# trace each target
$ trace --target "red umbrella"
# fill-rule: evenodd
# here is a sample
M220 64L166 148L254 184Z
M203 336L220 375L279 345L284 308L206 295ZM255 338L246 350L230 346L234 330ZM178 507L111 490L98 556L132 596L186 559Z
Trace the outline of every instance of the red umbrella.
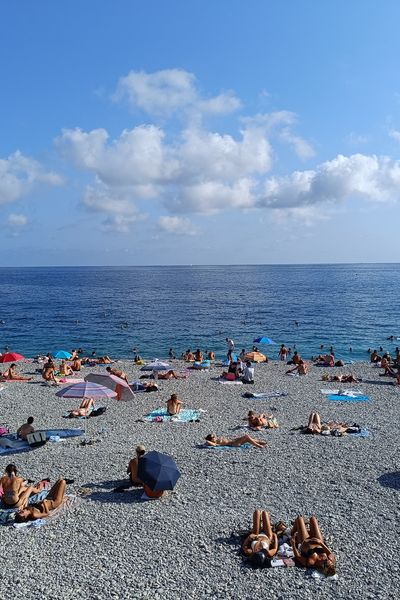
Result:
M9 352L0 356L0 363L2 363L15 362L20 360L24 360L25 358L24 356L14 352Z

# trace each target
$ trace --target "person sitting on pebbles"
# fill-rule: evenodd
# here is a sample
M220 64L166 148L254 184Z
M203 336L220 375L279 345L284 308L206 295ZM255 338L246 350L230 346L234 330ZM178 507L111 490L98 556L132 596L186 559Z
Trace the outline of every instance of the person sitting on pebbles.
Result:
M263 428L279 428L278 423L273 415L258 414L253 411L249 411L247 417L248 425L251 429L256 430L260 430Z
M26 506L31 495L40 492L43 488L42 482L35 487L28 485L25 479L17 475L17 467L13 464L8 464L5 469L5 474L0 480L0 486L2 487L3 491L2 501L5 507L9 509L14 508L22 508Z
M65 360L63 359L60 364L59 367L59 375L63 377L73 375L74 372L71 366L67 364Z
M306 375L308 372L308 365L301 359L295 367L286 371L286 375L287 374L293 373L297 371L298 375Z
M206 436L206 445L215 447L218 446L224 446L237 447L241 446L245 444L250 444L257 448L264 448L267 444L267 442L260 440L255 439L248 435L245 435L234 439L230 439L223 437L218 437L216 434L212 433Z
M22 523L48 517L51 511L60 506L64 501L66 485L75 482L71 479L59 479L53 486L46 497L46 499L39 502L23 508L15 515L15 523Z
M34 421L34 417L30 416L29 418L28 416L27 422L20 426L17 431L17 436L21 439L26 440L28 435L34 432L35 431L33 425L32 425Z
M272 530L269 513L264 510L255 510L253 514L253 527L251 532L245 539L242 544L242 550L245 556L249 558L254 565L260 567L264 565L278 553L278 539L276 534Z
M324 542L316 516L311 516L308 529L302 516L298 516L295 521L292 531L292 535L291 542L296 562L301 566L308 568L313 568L319 570L326 576L333 576L336 572L336 560L334 555Z
M55 370L56 372L55 366L52 360L50 358L45 364L42 371L42 377L47 383L51 383L51 381L54 385L58 385L58 383L55 377Z
M16 369L16 364L14 363L10 365L10 367L2 374L2 378L6 380L19 381L29 381L33 378L29 377L26 377L19 374Z
M167 411L169 415L178 415L181 410L182 405L182 401L178 398L177 394L173 393L167 402Z
M129 477L131 485L136 486L142 486L142 482L138 478L137 473L138 475L138 467L140 458L145 454L146 450L143 445L138 445L136 448L136 456L132 459L130 461L127 468L127 473Z

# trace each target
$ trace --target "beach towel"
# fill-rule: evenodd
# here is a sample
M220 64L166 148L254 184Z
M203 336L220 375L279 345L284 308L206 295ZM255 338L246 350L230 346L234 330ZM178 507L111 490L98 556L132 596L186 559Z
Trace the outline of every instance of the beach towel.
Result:
M71 412L68 412L63 415L63 418L71 418L84 419L86 418L100 416L106 412L106 408L105 406L101 406L96 408L92 408L86 416L77 416L71 415Z
M287 392L276 391L272 391L270 392L258 393L246 392L241 395L245 398L259 399L263 399L288 396Z
M240 380L232 380L220 379L217 381L221 384L230 385L243 385L243 382Z
M191 422L199 420L200 416L200 411L192 409L183 409L176 415L169 415L166 410L167 409L159 408L153 411L145 416L143 420L150 422Z
M352 389L345 389L337 388L335 389L322 389L320 390L322 394L327 395L344 395L352 397L356 396L360 396L364 395L362 390Z
M5 445L0 446L0 456L30 451L34 449L25 440L17 439L16 434L9 434L1 437L0 443ZM46 434L47 439L67 438L84 435L84 430L80 429L56 429L52 430L43 430Z
M368 396L364 396L362 395L358 396L342 395L335 394L331 394L327 396L328 401L333 401L354 402L366 402L370 400Z
M253 447L255 447L248 443L247 443L240 446L211 446L207 444L201 445L200 447L202 448L214 450L247 450Z
M69 494L64 497L64 499L61 505L49 513L47 517L33 521L29 521L25 523L17 523L13 522L12 526L17 529L37 528L50 523L59 517L64 515L77 505L80 500L75 494Z
M0 525L4 525L8 524L13 523L15 514L20 508L8 508L3 504L1 502L0 511ZM46 489L44 489L40 492L36 494L29 497L28 502L28 506L33 504L41 501L45 499L49 492L49 487Z

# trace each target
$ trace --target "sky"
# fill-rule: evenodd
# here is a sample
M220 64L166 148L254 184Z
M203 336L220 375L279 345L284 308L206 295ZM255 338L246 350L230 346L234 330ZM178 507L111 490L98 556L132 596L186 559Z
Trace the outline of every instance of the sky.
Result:
M0 266L251 264L364 262L400 262L400 246L396 243L400 217L400 70L399 0L279 0L84 0L19 0L0 3Z

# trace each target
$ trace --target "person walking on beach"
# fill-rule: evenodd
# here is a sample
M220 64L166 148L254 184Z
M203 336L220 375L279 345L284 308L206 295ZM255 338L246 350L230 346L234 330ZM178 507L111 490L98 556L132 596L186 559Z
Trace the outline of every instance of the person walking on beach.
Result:
M226 340L227 345L228 349L227 354L227 358L230 362L232 359L232 353L234 349L235 345L234 340L227 337Z

